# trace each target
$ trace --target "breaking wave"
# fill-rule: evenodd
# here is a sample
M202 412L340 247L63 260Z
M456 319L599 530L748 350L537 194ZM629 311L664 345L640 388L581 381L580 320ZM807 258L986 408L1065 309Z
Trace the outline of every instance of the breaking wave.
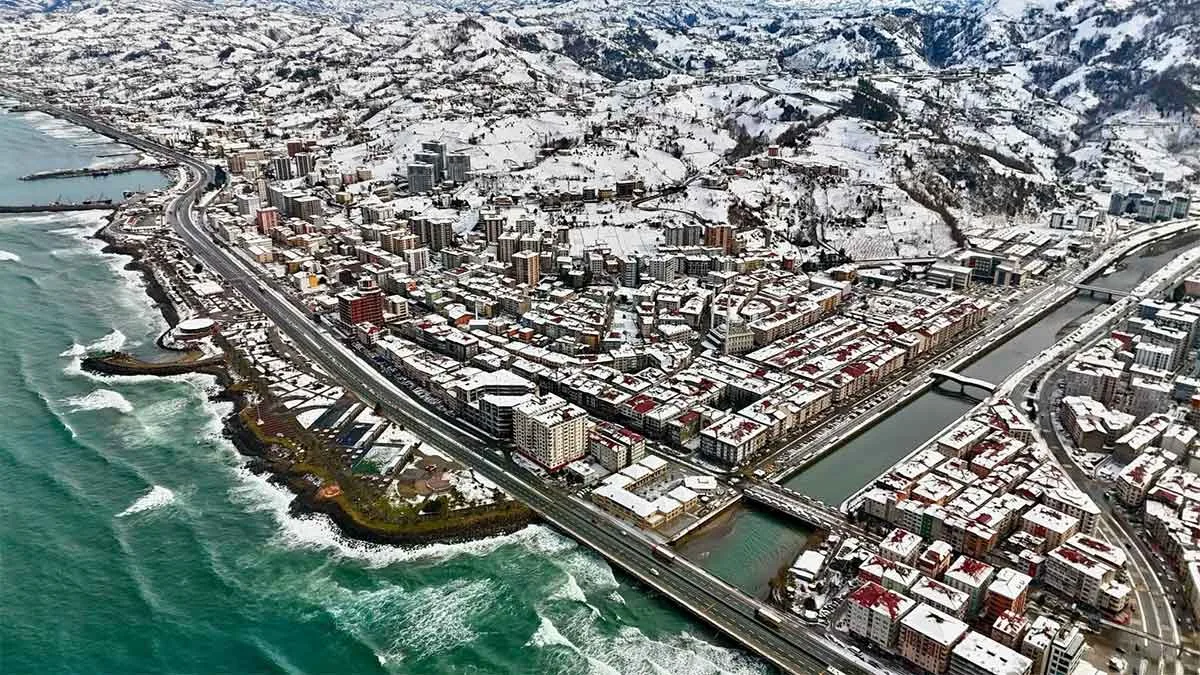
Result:
M125 414L129 414L134 410L134 406L121 393L107 389L98 389L86 395L70 397L64 400L66 404L71 406L73 412L92 411L107 409L113 409Z
M21 260L20 256L14 253L4 250L0 250L0 262L6 261L13 262L18 262Z
M574 651L578 652L578 648L560 632L553 622L548 618L539 614L540 623L538 627L525 645L541 648L556 646L566 647Z
M575 576L568 572L567 575L567 580L564 585L549 597L553 600L564 600L583 604L587 604L588 600L584 591L576 579Z
M339 585L331 588L322 584L321 601L340 627L369 646L381 663L404 661L410 657L423 658L473 642L479 637L475 624L492 619L499 596L495 582L489 579L455 580L414 590L393 584L367 591L350 589Z
M111 352L120 350L125 344L127 339L124 333L118 329L115 329L103 337L91 343L85 347L85 351L90 353L95 352Z
M154 485L150 491L136 500L128 507L115 516L120 518L156 509L171 504L175 499L175 493L171 490L159 485Z

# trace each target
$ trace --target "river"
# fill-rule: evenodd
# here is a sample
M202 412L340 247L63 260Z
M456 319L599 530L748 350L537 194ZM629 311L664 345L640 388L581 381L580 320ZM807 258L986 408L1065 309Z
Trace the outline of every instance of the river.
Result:
M574 542L541 525L477 542L406 549L357 543L340 537L326 518L289 516L290 495L241 469L241 459L220 433L219 419L230 407L210 402L211 378L107 378L82 373L79 360L89 350L123 349L147 355L164 325L134 274L122 269L128 259L101 253L102 244L91 238L104 212L0 216L0 283L7 291L0 305L0 404L5 412L0 454L0 514L0 672L10 675L57 673L763 673L771 670L614 570ZM125 190L162 187L161 174L21 182L16 177L36 171L82 167L131 150L38 114L0 112L0 204L122 196Z
M974 406L974 402L930 389L861 434L840 446L816 463L785 482L786 486L835 506ZM812 531L799 523L753 507L739 507L720 522L689 541L680 549L685 555L744 590L765 597L768 580L801 551ZM1103 301L1083 295L1072 299L962 370L966 375L992 381L999 381L1106 305ZM1122 268L1094 281L1099 285L1117 290L1130 290L1174 258L1178 249L1196 238L1189 234L1151 245L1127 257Z

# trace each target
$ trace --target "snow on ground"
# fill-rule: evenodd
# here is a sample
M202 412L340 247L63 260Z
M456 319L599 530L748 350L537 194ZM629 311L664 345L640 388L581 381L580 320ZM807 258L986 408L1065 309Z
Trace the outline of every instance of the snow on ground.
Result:
M639 254L653 254L662 240L659 231L642 226L592 225L593 226L574 227L569 231L571 255L581 255L584 249L596 245L603 245L609 247L614 255L621 256Z

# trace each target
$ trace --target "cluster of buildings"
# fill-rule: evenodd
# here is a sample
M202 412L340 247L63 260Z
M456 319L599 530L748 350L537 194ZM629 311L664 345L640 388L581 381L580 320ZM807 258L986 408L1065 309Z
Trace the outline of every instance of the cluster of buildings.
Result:
M222 146L233 181L232 200L209 206L202 215L217 240L259 263L324 322L372 350L394 375L415 384L423 396L500 440L510 440L520 456L547 473L563 472L594 488L593 501L646 527L661 527L693 508L708 486L692 485L645 453L646 438L696 450L707 460L726 465L743 465L773 443L883 384L928 355L950 347L978 328L991 310L989 303L949 290L897 282L861 297L853 292L854 275L806 274L766 246L750 250L731 223L663 222L663 243L654 254L615 255L603 244L572 251L569 225L516 205L516 198L500 195L482 207L467 207L440 187L471 180L470 159L427 140L407 167L407 191L396 179L376 177L368 168L337 168L322 143L292 139L271 152L232 140ZM639 178L617 181L612 198L633 198L645 190Z
M857 503L860 512L918 535L921 541L942 542L951 550L996 567L1012 568L1080 603L1114 616L1126 610L1131 592L1124 570L1125 556L1095 538L1100 509L1032 445L1032 427L1009 402L1001 402L959 422L925 448L879 477Z
M1129 509L1140 511L1148 537L1164 560L1181 581L1184 594L1193 614L1200 620L1200 460L1188 452L1181 452L1181 436L1168 437L1165 433L1120 470L1115 480L1115 497ZM1186 437L1194 438L1196 434L1194 427L1186 427ZM1178 424L1167 428L1177 432Z
M1159 221L1187 217L1191 206L1191 196L1184 193L1167 194L1160 188L1152 188L1142 192L1123 192L1115 191L1111 193L1108 211L1110 215L1130 215L1143 222Z
M953 289L964 289L976 284L985 284L999 286L1020 286L1028 280L1043 275L1053 264L1068 258L1072 247L1077 249L1091 246L1090 235L1084 238L1064 237L1061 232L1015 228L1004 228L970 238L968 247L932 264L926 272L926 278L931 284ZM1086 234L1102 217L1093 213L1087 215L1079 214L1076 223L1087 223L1087 228L1078 226ZM1055 216L1051 215L1051 228L1064 227Z
M997 569L965 556L952 561L947 553L933 545L918 549L916 563L936 561L936 568L909 572L894 569L904 563L882 556L860 567L861 584L846 597L846 617L849 632L879 650L900 656L917 672L959 675L1067 675L1088 670L1083 658L1087 646L1077 625L1064 625L1044 615L1028 620L1024 608L1031 578L1008 568Z
M414 153L412 162L407 165L407 185L409 194L420 194L432 192L436 187L461 185L467 182L471 173L470 155L463 153L447 153L446 145L439 141L424 141L420 152Z
M1063 423L1071 427L1077 444L1090 450L1099 449L1119 436L1130 423L1122 415L1111 415L1111 411L1127 413L1137 419L1165 411L1179 403L1191 409L1200 406L1200 374L1195 367L1194 350L1200 343L1200 301L1169 302L1148 299L1140 302L1135 315L1126 320L1123 330L1112 332L1108 338L1077 354L1068 367L1065 378L1064 399L1071 398L1071 405L1063 409ZM1078 424L1082 418L1095 422Z

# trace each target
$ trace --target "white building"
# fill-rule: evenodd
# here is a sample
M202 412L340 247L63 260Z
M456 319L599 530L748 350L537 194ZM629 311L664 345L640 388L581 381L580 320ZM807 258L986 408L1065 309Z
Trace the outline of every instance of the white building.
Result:
M735 413L702 430L700 450L703 454L730 465L739 465L763 447L769 437L767 426Z
M1126 561L1125 554L1119 549L1086 535L1075 535L1061 546L1049 552L1045 558L1042 577L1046 586L1074 600L1111 613L1119 612L1126 606L1131 589L1117 580L1117 572L1124 567Z
M922 577L912 587L909 593L915 600L929 604L959 619L965 619L970 603L970 598L967 593L927 577Z
M1021 518L1020 529L1024 531L1045 539L1049 549L1060 545L1079 530L1079 519L1063 513L1044 504L1038 504L1024 513Z
M886 559L910 565L914 564L920 551L923 540L921 536L900 528L895 528L885 537L880 545L880 554Z
M927 604L919 604L902 619L899 640L901 656L918 669L930 673L942 673L947 670L952 649L961 640L968 630L967 624Z
M948 585L964 592L971 598L968 613L972 616L976 614L982 606L985 599L986 591L994 576L994 568L987 564L967 556L960 556L950 567L943 576L943 581Z
M586 455L588 422L585 410L551 394L530 399L514 409L514 441L519 451L550 472L556 471Z
M1030 675L1033 663L1031 659L977 632L970 631L952 650L948 672L952 675Z

